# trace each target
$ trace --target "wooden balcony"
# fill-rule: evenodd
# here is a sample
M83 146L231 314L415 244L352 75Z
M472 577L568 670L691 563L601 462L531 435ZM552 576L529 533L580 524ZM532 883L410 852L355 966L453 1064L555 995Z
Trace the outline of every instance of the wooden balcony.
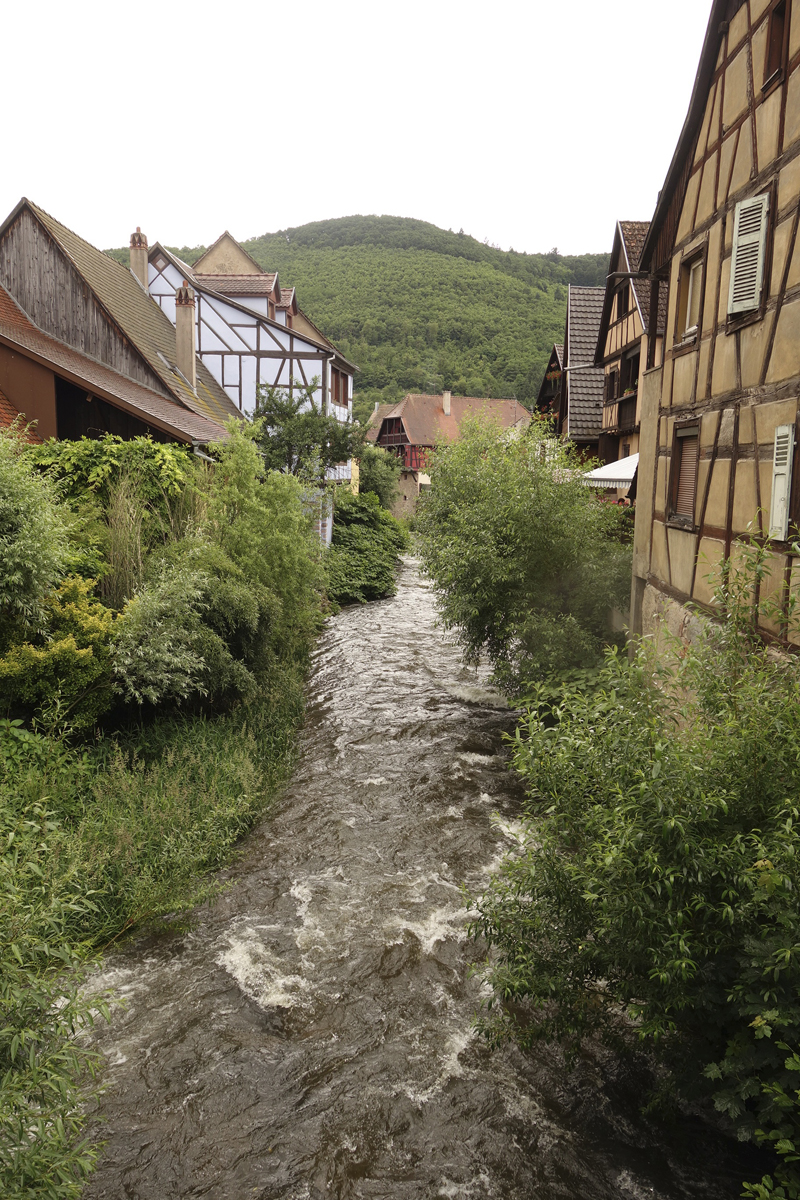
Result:
M633 391L617 399L606 402L604 406L602 426L603 432L616 433L631 432L637 428L637 392Z

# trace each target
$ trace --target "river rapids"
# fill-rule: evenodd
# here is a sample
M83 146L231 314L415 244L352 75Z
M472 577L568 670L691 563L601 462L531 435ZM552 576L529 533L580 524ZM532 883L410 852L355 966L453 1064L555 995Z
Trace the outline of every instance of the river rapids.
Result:
M404 561L395 599L344 611L329 622L316 652L298 766L275 811L250 834L236 863L222 875L230 888L194 913L188 929L133 941L106 960L92 987L113 989L125 1002L94 1038L107 1060L105 1093L91 1131L105 1142L86 1200L178 1200L314 1200L460 1198L467 1200L735 1200L747 1169L737 1149L714 1131L688 1119L664 1129L641 1118L641 1084L632 1070L595 1049L568 1074L556 1049L523 1054L512 1045L494 1052L474 1033L473 1020L485 986L471 968L482 954L467 934L462 884L479 891L517 835L522 793L504 763L503 738L515 718L437 627L433 596L411 560Z

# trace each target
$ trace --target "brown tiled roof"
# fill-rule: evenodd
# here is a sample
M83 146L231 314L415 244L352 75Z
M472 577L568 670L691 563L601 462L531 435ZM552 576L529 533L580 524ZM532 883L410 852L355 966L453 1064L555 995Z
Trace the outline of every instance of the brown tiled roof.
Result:
M567 367L582 367L594 362L606 289L569 285L566 341ZM602 367L590 367L586 369L570 371L567 378L568 416L567 434L570 440L579 442L596 441L601 430L604 383L604 371Z
M636 272L640 268L642 252L651 222L642 222L620 221L619 225L622 236L623 245L631 272ZM650 288L649 280L631 280L643 326L646 330L649 322ZM667 313L668 287L662 282L659 294L658 331L663 331L666 325Z
M201 417L220 423L232 416L240 416L239 410L198 357L197 363L197 393L193 393L189 386L173 369L177 358L175 328L157 303L150 298L130 271L60 223L37 206L28 201L29 208L71 261L112 318L176 399Z
M227 439L227 433L220 425L185 408L167 397L136 382L105 364L80 352L39 329L27 316L0 284L0 342L18 350L23 354L50 367L58 374L97 396L186 443L193 442L204 444Z
M461 422L468 415L477 416L483 413L496 422L504 429L530 424L530 413L514 399L499 399L451 396L451 411L448 416L443 413L443 395L409 394L394 406L382 406L372 419L367 437L373 442L377 441L383 421L388 418L401 417L410 445L432 446L442 439L454 441L459 439Z
M234 296L269 296L274 291L277 278L277 273L265 273L260 275L246 274L208 274L193 272L193 276L199 284L203 285L223 295Z
M283 286L280 290L281 294L281 298L277 305L277 309L288 309L296 306L296 301L295 288Z

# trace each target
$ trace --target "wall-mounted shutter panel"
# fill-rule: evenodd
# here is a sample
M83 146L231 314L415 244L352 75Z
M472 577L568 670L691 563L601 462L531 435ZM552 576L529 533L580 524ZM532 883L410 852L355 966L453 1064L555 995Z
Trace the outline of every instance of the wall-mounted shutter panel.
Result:
M728 307L729 314L751 311L758 308L761 300L768 221L769 194L766 193L738 203L735 212L731 274Z
M779 540L786 540L788 534L791 481L795 435L794 425L786 425L777 427L775 434L769 537Z
M693 520L695 499L699 441L698 432L694 430L686 435L679 435L678 446L680 457L679 474L675 506L676 514Z

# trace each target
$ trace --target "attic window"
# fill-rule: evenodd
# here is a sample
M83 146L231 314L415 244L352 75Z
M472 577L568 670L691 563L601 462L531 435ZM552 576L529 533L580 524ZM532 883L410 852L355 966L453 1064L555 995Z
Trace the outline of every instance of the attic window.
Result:
M788 27L786 16L786 0L778 0L773 5L769 17L763 89L767 88L782 77L785 58L785 46Z
M159 254L154 261L154 265L158 271L162 271L167 265L167 260L163 256Z
M626 283L619 290L617 294L617 318L619 319L626 315L629 311L630 303L630 291L629 287Z

